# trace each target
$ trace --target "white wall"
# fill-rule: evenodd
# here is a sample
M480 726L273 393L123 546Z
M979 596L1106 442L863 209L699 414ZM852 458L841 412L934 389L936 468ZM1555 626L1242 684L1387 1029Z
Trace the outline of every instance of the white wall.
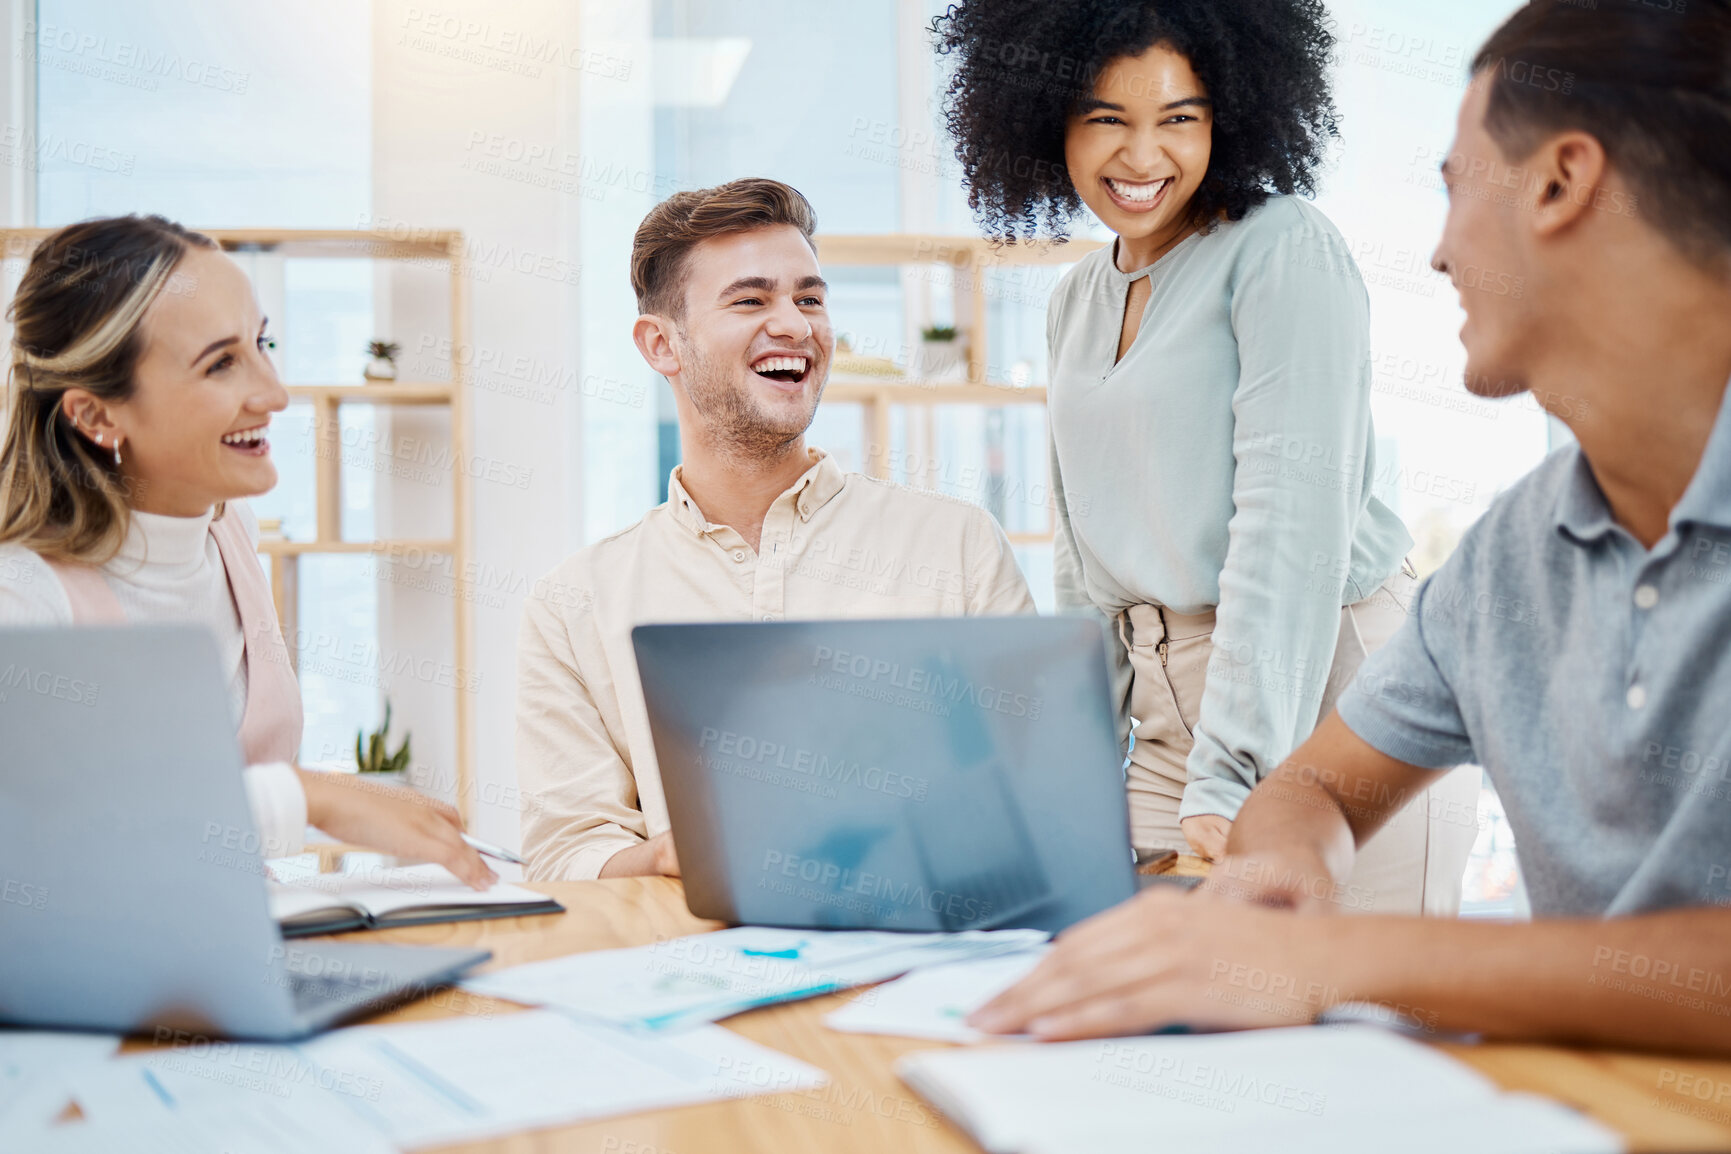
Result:
M34 20L35 0L0 0L0 43L6 47L7 55L0 76L0 227L29 227L36 223L34 165L27 160L26 139L34 139L36 128L36 76L34 53L25 50L32 41L28 31ZM6 284L8 300L12 285Z
M617 243L591 229L596 165L614 158L585 152L585 132L637 164L632 135L649 147L648 100L639 100L645 123L633 124L609 88L649 83L647 0L570 3L559 0L459 1L432 9L400 0L374 0L373 211L358 226L460 228L467 237L466 281L472 304L470 341L453 355L470 358L471 472L474 567L469 574L431 572L433 591L409 587L416 577L381 585L381 650L443 655L453 577L470 577L474 601L473 660L476 782L472 824L482 838L516 845L519 816L512 751L516 635L523 600L533 583L583 542L585 425L630 453L637 435L653 461L652 405L622 403L593 379L630 336L590 322L608 293L617 298L625 269L596 266L618 261ZM437 270L398 267L380 279L378 316L402 347L404 377L446 378L452 357L443 288ZM382 488L378 531L389 536L447 532L447 488L401 481ZM417 732L416 760L433 782L448 788L454 781L451 735ZM399 412L386 435L399 443L437 445L448 434L441 415ZM440 718L448 712L448 686L413 683L391 687L403 712Z
M32 55L21 51L5 62L5 70L0 75L0 156L0 227L28 227L36 224L35 173L23 143L27 134L33 137L35 125L35 71ZM34 9L34 0L0 0L0 43L17 48L29 42L26 30ZM25 266L23 260L5 260L0 253L0 299L11 300ZM0 340L9 348L13 329L0 315ZM4 393L0 390L0 416L4 416Z

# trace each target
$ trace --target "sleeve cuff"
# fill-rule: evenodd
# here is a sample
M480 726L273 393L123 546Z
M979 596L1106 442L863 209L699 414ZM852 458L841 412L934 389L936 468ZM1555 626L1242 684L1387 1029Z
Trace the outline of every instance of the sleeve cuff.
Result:
M1425 731L1392 717L1367 695L1350 686L1335 707L1342 721L1360 738L1384 755L1423 769L1445 769L1472 762L1475 756L1471 746L1454 737Z
M269 763L245 768L243 779L249 803L261 839L261 856L268 859L299 854L303 850L307 820L307 802L303 787L292 766L286 763Z
M1235 821L1240 809L1250 794L1250 789L1237 779L1202 778L1190 781L1184 790L1179 812L1180 821L1193 816L1216 815Z
M525 880L534 881L578 881L597 880L603 867L617 853L643 843L644 839L629 835L625 835L587 842L560 861L547 862L531 857Z

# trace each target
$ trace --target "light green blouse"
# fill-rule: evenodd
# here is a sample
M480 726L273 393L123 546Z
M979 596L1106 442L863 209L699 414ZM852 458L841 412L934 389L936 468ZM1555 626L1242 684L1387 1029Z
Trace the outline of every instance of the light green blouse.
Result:
M1398 569L1413 542L1399 518L1369 492L1375 467L1367 293L1344 240L1326 217L1306 201L1277 196L1242 219L1187 238L1151 267L1125 275L1114 266L1114 246L1090 254L1060 282L1049 305L1051 463L1058 516L1055 576L1060 611L1096 610L1110 619L1135 603L1155 604L1185 615L1217 608L1213 651L1180 815L1235 814L1249 791L1314 730L1339 631L1341 608L1369 596ZM1114 364L1130 283L1146 274L1153 290L1136 339L1121 362ZM1127 657L1112 627L1123 688L1127 683Z

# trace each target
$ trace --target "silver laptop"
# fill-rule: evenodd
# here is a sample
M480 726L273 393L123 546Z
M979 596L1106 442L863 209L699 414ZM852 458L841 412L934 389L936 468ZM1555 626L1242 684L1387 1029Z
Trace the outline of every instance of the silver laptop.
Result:
M797 927L932 930L1020 927L1060 930L1137 892L1124 779L1100 627L1088 618L1015 618L652 625L635 628L633 640L689 907L696 915L730 922Z
M294 1039L447 982L490 956L488 951L284 941L269 913L259 839L245 797L239 752L214 643L203 631L190 628L0 630L0 1023L138 1032L169 1031L270 1040Z

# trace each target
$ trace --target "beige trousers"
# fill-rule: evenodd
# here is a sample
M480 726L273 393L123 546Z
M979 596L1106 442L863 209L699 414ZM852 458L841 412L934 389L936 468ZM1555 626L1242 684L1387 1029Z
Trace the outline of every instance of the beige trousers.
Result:
M1137 605L1117 619L1133 670L1129 711L1136 721L1128 784L1133 844L1139 849L1188 849L1177 819L1211 654L1214 612L1185 617L1152 605ZM1452 917L1458 914L1465 865L1477 835L1477 803L1481 781L1477 767L1456 768L1406 805L1358 851L1354 872L1338 894L1343 910ZM1414 575L1403 570L1368 599L1342 609L1340 633L1319 716L1326 718L1368 654L1385 643L1406 619L1417 585Z

